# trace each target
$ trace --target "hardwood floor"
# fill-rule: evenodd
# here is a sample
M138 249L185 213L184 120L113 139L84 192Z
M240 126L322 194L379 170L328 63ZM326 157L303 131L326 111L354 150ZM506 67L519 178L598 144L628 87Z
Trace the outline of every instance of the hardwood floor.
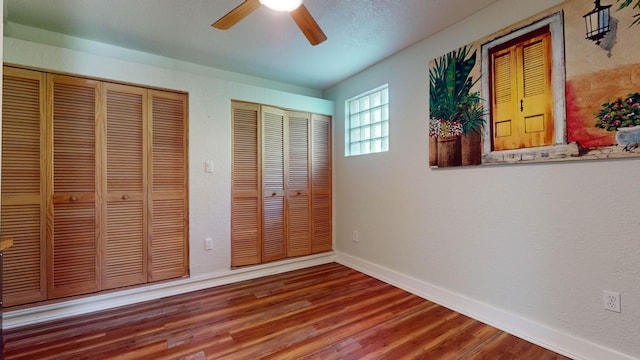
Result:
M5 331L5 359L259 359L534 359L538 360L566 358L341 265L333 263L119 308Z

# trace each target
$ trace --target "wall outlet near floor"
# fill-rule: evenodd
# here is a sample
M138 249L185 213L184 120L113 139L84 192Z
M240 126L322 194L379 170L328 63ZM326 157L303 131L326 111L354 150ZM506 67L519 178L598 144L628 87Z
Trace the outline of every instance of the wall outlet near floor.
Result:
M604 290L603 291L603 305L604 309L615 312L621 312L620 295L620 293L612 291Z
M356 230L354 230L352 234L352 241L355 242L359 242L359 232Z
M213 239L211 238L205 238L205 250L213 250Z

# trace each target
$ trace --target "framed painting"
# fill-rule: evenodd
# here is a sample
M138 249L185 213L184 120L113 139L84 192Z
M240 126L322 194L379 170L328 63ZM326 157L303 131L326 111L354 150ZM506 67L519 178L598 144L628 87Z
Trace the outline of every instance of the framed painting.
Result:
M640 31L640 0L619 2L616 6L585 0L569 0L556 7L475 42L461 47L432 60L429 65L429 161L431 167L443 168L457 166L509 164L636 157L640 157L640 48L635 44Z

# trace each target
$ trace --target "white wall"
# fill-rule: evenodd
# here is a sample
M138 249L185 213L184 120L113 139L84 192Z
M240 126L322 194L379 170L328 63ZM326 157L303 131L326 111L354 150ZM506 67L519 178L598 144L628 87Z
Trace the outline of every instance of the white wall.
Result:
M483 11L405 50L327 91L325 97L335 101L334 140L335 247L338 257L380 276L413 286L415 292L434 295L446 304L578 358L604 359L640 357L640 223L638 216L640 160L572 162L550 164L434 169L428 168L428 61L560 3L556 0L501 0ZM390 83L390 150L386 153L344 158L344 100L385 83ZM603 310L603 289L618 291L622 294L622 314ZM359 231L359 242L352 242L353 230Z
M232 99L254 102L311 112L332 115L334 106L331 101L281 90L295 89L302 93L317 94L317 90L299 88L238 74L231 73L112 46L30 29L31 32L39 32L43 39L64 39L66 43L80 44L84 51L61 48L18 39L8 36L4 38L4 62L145 85L189 92L189 157L190 269L192 277L230 274L230 186L231 174L230 111ZM204 251L204 237L211 237L214 241L214 251ZM204 172L205 160L213 160L214 172L209 174Z

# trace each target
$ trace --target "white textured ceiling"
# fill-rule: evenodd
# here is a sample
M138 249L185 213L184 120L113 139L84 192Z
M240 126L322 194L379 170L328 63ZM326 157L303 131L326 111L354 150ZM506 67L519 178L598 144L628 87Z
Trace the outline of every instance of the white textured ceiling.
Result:
M419 41L491 4L497 0L305 0L304 3L328 37L328 41L316 46L311 46L288 15L261 7L229 30L216 30L209 25L238 5L243 0L5 0L5 22L20 24L218 68L316 89L325 89L361 71L400 50Z

